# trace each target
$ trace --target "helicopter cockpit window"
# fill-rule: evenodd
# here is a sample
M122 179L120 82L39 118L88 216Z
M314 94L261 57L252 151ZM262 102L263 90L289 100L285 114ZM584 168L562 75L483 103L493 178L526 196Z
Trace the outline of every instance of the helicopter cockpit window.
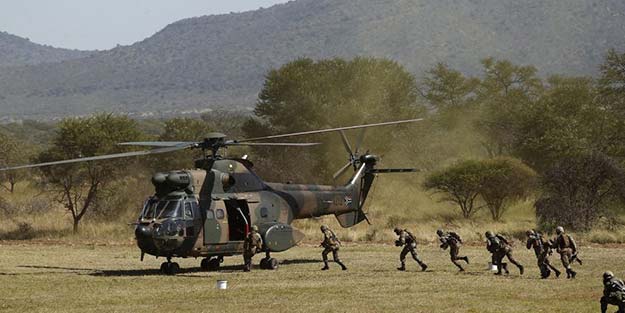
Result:
M181 217L180 206L180 201L167 201L165 206L164 206L162 210L158 216L160 218L164 218Z
M219 219L223 219L225 216L225 214L223 210L222 209L218 209L216 212L216 218Z
M210 220L214 219L214 212L211 210L207 210L207 214L206 218Z
M157 201L159 202L154 202L147 205L144 211L143 216L144 219L152 219L157 217L158 215L163 209L167 204L167 201Z
M190 202L185 202L184 209L184 217L190 219L194 218L193 217L193 214L192 207Z

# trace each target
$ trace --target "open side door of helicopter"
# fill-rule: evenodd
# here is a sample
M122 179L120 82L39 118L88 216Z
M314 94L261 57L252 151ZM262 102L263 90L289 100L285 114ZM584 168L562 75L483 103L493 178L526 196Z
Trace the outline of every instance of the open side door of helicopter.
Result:
M214 207L208 210L206 219L204 225L204 245L217 244L222 244L234 241L243 241L251 226L249 207L246 200L229 200L220 200L214 201Z
M224 202L226 207L228 226L229 241L243 241L250 230L251 224L249 208L248 204L246 200L225 200Z

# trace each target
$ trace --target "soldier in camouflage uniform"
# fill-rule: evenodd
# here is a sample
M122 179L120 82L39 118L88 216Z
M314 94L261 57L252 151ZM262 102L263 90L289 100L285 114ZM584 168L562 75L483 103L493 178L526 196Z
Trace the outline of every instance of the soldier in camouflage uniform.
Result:
M437 234L441 243L440 248L446 250L449 246L450 252L450 256L452 263L458 267L460 271L464 271L464 268L456 261L462 260L469 264L469 260L467 256L459 257L459 249L462 241L459 235L454 232L449 232L445 233L442 229L438 229Z
M562 273L552 265L550 264L549 257L551 250L550 243L543 238L542 234L538 233L533 230L526 231L527 238L526 249L532 249L533 247L537 260L537 264L541 273L541 278L545 279L548 278L552 270L553 270L557 278Z
M617 313L625 313L625 283L621 280L615 277L613 273L607 270L603 275L603 281L604 287L603 296L600 301L601 307L601 312L606 313L608 305L608 303L619 307Z
M324 266L321 270L329 270L328 261L328 253L332 252L334 262L340 265L342 270L347 270L347 267L343 264L339 258L338 253L339 248L341 244L340 240L336 236L334 232L326 225L322 225L320 229L324 236L321 245L324 249L322 253L323 263L324 261Z
M576 272L572 269L570 264L574 258L577 254L577 247L575 242L572 237L564 232L564 228L559 225L556 229L557 238L554 240L556 251L561 255L561 261L567 273L567 278L575 278Z
M507 257L510 262L518 267L521 276L524 272L524 267L513 258L512 253L512 248L510 244L506 238L500 234L494 235L491 231L487 231L485 234L487 241L487 250L492 253L492 264L497 265L497 271L496 275L502 275L502 269L508 274L507 264L502 262L504 257Z
M419 258L416 251L416 239L413 234L405 229L403 230L395 226L394 230L395 234L399 237L397 241L396 239L395 245L399 247L404 246L400 254L400 258L401 266L397 269L401 271L405 271L405 262L406 256L409 252L412 257L421 267L422 271L426 270L428 266L423 262Z
M257 253L262 251L263 241L261 236L258 232L258 228L255 224L247 235L244 241L244 250L243 254L244 262L244 272L250 272L252 265L252 257Z

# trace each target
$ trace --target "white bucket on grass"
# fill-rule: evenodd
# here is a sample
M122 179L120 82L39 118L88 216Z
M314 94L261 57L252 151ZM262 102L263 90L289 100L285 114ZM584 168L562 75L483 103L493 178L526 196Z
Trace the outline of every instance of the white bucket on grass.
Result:
M228 289L227 288L228 280L217 280L216 284L216 288L222 290Z
M488 265L487 270L488 270L496 272L498 271L498 267L497 265L492 263L493 262L488 262ZM504 263L503 263L501 264L506 264Z

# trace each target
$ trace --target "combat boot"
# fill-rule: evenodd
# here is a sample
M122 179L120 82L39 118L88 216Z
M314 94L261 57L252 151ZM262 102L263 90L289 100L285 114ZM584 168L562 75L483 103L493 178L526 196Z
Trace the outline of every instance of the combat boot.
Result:
M405 265L406 264L402 262L400 267L399 267L396 269L400 271L404 271L406 270Z
M521 265L518 266L520 273L520 275L523 275L524 273L524 267Z
M419 264L421 265L422 271L426 271L428 267L427 264L423 263Z
M463 257L463 260L468 264L469 264L469 260L468 256L464 256L466 257Z
M509 271L507 265L507 263L503 263L503 267L502 265L504 271L506 275L509 275Z
M561 274L562 273L558 270L555 270L554 269L555 273L556 278L560 278L559 277Z
M576 276L576 272L571 269L567 269L567 278L574 279Z
M327 262L324 262L324 267L321 269L322 271L329 270L329 267Z
M347 268L343 263L339 261L340 262L336 262L342 267L340 268L344 271L348 269Z

